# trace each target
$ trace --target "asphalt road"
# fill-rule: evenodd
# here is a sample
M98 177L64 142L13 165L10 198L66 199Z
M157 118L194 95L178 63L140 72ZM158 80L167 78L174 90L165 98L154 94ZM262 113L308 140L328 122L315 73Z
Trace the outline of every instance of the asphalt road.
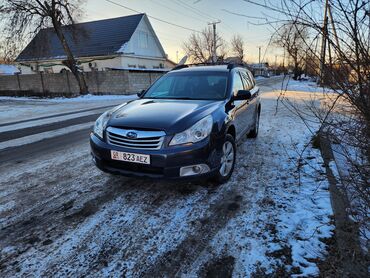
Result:
M42 140L33 143L22 145L18 147L3 149L5 150L0 151L0 168L7 166L7 167L11 164L15 165L23 162L32 160L34 157L61 150L70 147L70 145L78 144L84 141L88 142L91 128L87 128L89 129L85 129L71 132L66 135L65 134ZM95 119L99 116L98 115L94 115Z

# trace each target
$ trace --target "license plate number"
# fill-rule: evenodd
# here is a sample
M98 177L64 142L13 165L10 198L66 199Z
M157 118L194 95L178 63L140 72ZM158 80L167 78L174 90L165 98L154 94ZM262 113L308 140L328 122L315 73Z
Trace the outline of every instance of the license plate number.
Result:
M122 152L111 150L111 158L112 160L116 160L128 162L143 164L150 164L150 155L138 154L134 153Z

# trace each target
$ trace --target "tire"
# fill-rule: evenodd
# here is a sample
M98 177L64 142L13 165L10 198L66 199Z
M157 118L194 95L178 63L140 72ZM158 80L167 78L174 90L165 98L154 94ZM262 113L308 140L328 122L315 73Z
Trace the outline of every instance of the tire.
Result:
M230 134L226 134L225 140L222 147L222 151L221 164L219 169L215 175L214 179L216 183L220 184L224 183L229 180L233 172L235 166L236 156L236 146L234 138ZM228 165L227 161L229 161L231 164ZM231 152L229 153L230 148L231 146ZM227 158L231 159L230 162ZM230 154L232 153L231 157L230 155Z
M249 132L248 137L249 138L256 138L258 135L259 130L260 114L260 110L259 108L256 116L256 118L254 128L254 129Z

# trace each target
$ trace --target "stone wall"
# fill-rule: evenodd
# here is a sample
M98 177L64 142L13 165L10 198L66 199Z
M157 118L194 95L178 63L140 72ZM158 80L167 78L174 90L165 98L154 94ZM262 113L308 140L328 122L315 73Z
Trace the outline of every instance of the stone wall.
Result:
M17 96L38 96L42 97L65 96L72 96L80 94L78 84L74 76L68 71L63 73L53 73L49 74L45 73L16 75L8 76L0 76L0 95ZM157 79L165 73L163 72L146 71L124 70L117 71L104 71L86 72L85 77L89 90L90 94L133 94L149 87Z

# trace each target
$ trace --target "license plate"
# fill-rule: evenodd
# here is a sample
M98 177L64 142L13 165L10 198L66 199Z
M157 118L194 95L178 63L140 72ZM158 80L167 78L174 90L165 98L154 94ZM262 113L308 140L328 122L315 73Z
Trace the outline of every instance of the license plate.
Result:
M111 156L112 160L116 160L128 162L144 164L150 164L150 155L138 154L134 153L122 152L111 150Z

